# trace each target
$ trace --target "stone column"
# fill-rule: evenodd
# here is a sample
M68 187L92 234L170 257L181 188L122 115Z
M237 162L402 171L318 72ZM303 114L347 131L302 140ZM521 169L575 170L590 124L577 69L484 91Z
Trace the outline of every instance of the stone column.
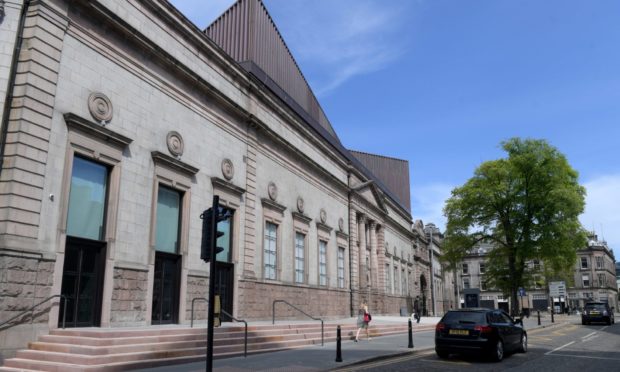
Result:
M349 223L349 239L350 261L351 259L350 266L351 270L350 275L350 286L353 290L357 290L359 287L359 246L357 216L357 212L352 208L350 208ZM354 303L354 309L358 308Z
M377 247L377 236L376 231L377 225L376 221L370 221L369 229L370 235L370 245L371 253L370 251L371 279L371 287L376 290L378 283L378 270Z
M378 279L377 286L380 292L384 292L386 288L386 281L388 273L385 272L386 257L385 254L385 235L383 226L379 225L377 235L377 244L378 266Z
M366 262L365 258L366 256L366 216L360 213L358 221L359 249L358 248L359 256L359 289L365 289L367 285L366 280L366 272L365 268Z

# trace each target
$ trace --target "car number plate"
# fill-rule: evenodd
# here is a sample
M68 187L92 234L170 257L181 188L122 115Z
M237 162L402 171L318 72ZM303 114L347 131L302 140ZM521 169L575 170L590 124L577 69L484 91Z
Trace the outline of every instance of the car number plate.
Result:
M591 311L591 313L589 314L594 315L599 315L599 312L597 311Z
M450 329L449 332L450 335L469 335L469 331L468 330L458 329Z

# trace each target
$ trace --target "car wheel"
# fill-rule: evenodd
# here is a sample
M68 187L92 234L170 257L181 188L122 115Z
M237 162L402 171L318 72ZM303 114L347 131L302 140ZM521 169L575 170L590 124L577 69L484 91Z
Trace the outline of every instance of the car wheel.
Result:
M436 354L439 358L443 359L447 359L449 356L449 352L442 350L436 350Z
M527 336L526 334L522 334L519 350L519 352L524 353L526 353L528 348L527 340Z
M502 341L501 340L497 340L495 347L493 351L492 358L493 361L498 362L502 361L504 356L504 346Z

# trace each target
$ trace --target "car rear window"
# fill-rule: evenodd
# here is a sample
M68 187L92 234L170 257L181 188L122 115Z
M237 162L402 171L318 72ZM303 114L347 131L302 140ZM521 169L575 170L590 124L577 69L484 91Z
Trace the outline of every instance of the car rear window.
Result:
M466 323L473 324L486 324L486 312L456 311L454 312L449 312L443 317L442 322L448 324Z
M588 309L592 309L605 310L606 308L605 304L586 304L585 308Z

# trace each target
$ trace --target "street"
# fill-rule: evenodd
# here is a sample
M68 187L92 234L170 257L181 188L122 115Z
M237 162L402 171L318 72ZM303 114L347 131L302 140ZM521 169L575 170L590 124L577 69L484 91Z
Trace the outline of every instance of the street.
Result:
M574 319L569 323L548 328L535 329L528 332L529 340L529 351L524 354L509 354L501 363L495 363L476 356L465 356L453 355L447 360L439 359L431 349L414 355L398 357L345 368L338 371L369 371L373 370L392 371L461 371L465 370L476 371L543 371L547 372L560 371L588 371L592 370L613 371L620 369L620 323L608 326L602 324L598 325L583 326Z

